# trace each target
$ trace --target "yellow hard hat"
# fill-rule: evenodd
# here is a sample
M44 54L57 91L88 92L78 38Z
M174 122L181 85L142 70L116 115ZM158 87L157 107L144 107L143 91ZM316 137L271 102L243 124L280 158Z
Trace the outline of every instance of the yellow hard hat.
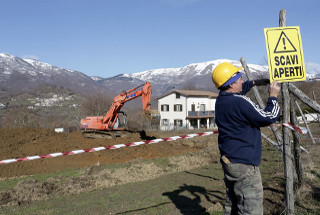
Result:
M212 72L212 79L216 87L218 88L222 86L224 84L236 73L243 68L241 67L236 67L230 63L228 62L224 62L215 67L215 68Z

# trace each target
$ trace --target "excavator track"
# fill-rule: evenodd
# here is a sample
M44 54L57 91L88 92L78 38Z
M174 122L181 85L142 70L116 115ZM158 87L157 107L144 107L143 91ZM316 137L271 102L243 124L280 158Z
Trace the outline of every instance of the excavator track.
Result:
M138 133L141 134L141 131L129 129L124 129L126 130L112 130L108 131L100 130L84 130L82 131L82 135L87 138L94 139L107 139L120 138L129 137L130 135Z

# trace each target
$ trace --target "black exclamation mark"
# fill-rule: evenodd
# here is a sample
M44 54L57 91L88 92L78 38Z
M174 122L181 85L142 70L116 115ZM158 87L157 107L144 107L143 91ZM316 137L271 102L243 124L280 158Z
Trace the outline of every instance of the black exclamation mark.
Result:
M285 38L283 38L284 51L285 50L286 50L285 42Z

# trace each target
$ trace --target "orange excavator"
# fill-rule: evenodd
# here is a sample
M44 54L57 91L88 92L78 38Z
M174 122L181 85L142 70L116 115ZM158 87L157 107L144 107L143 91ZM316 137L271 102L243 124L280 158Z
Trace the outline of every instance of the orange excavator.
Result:
M87 117L81 120L80 126L82 130L107 131L118 131L125 130L125 128L119 128L119 114L123 113L126 119L126 115L121 111L122 106L127 102L136 98L142 95L142 101L144 114L146 115L149 120L152 120L153 118L160 117L159 112L156 110L150 111L151 84L151 83L147 82L144 84L127 91L124 91L115 97L111 106L109 110L105 116L97 116ZM142 87L142 90L137 90L137 89Z

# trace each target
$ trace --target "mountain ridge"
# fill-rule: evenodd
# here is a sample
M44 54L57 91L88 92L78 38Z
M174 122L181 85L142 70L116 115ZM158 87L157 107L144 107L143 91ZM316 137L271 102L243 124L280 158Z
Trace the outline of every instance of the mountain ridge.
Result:
M35 60L29 59L24 59L8 54L0 53L0 81L2 90L11 91L22 92L29 89L37 86L46 84L59 87L66 88L77 91L83 91L83 89L97 91L100 89L100 85L90 77L80 72L68 69L61 68L53 65Z
M32 59L24 59L5 53L0 53L0 81L2 90L24 90L42 84L48 84L66 88L80 92L95 92L99 91L108 92L112 97L124 90L128 90L140 85L147 81L151 82L153 86L153 95L158 96L174 88L179 89L188 89L209 90L217 93L217 91L212 83L211 76L211 72L216 66L222 62L229 62L240 68L241 64L240 61L225 59L220 59L198 63L192 63L183 67L173 68L160 68L129 74L119 74L115 76L106 78L95 76L90 77L84 73L70 69L66 69L36 60ZM252 64L247 64L254 78L269 77L268 66ZM307 79L320 78L320 64L310 63L306 63Z

